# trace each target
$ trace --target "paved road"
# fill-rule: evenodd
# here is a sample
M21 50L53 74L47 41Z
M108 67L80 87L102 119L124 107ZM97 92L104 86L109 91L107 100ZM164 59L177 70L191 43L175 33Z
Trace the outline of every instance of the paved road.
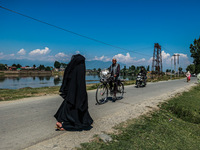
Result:
M0 150L15 150L22 149L28 147L37 143L51 138L55 136L64 133L62 132L56 132L54 128L56 121L53 115L57 110L63 100L60 96L46 96L42 97L30 98L24 100L20 100L9 102L0 102L0 118L1 122L0 129ZM166 92L172 92L177 89L188 85L189 84L193 84L196 82L196 78L192 78L191 82L189 83L182 79L182 80L165 81L156 83L150 83L144 88L135 88L133 85L125 87L125 94L123 100L117 101L114 103L110 101L103 105L95 105L95 90L90 91L88 92L89 102L89 110L92 117L94 121L108 114L117 112L119 109L123 109L124 105L122 103L127 105L131 104L135 104L162 94Z

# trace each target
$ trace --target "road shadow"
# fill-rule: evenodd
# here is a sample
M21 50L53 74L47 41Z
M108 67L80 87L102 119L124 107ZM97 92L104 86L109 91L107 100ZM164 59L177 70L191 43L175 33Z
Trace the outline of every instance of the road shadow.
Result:
M96 105L101 105L106 103L110 101L111 102L115 102L123 99L123 96L116 96L116 100L115 98L114 100L112 96L111 96L107 97L108 98L104 101L101 102L103 103L98 104L97 102Z
M142 88L147 87L143 85L138 87L136 85L135 88Z

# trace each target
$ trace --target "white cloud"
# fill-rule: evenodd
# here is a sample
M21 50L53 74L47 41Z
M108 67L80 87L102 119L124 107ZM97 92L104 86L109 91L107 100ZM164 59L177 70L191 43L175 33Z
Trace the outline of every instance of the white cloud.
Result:
M42 50L38 49L34 50L29 53L30 56L43 55L45 55L49 53L50 51L48 47L45 47L45 49L40 49Z
M25 55L26 53L27 52L23 49L21 49L16 53L19 55Z
M112 57L117 59L117 63L118 62L128 65L128 66L133 65L137 63L137 64L140 63L145 63L146 61L146 59L144 58L142 58L138 60L137 61L135 57L131 57L129 53L126 53L126 55L120 54L114 55L116 56ZM92 59L90 60L96 60L106 62L112 61L112 58L110 58L106 56L102 55L104 56L98 57L96 56Z
M170 58L170 54L169 53L165 53L163 50L161 53L163 61L164 60L169 59Z
M80 51L76 51L76 54L80 54Z
M94 59L91 60L97 60L106 62L111 61L111 58L107 58L109 57L102 55L104 56L99 57L95 56Z
M119 54L116 55L112 58L116 58L118 62L125 63L123 64L130 65L134 65L136 63L142 63L146 61L146 59L144 58L138 60L137 61L135 57L130 57L132 56L128 53L125 54L127 55Z
M67 57L69 56L63 53L59 53L55 55L56 58L63 57Z
M69 56L65 54L60 52L61 53L56 54L54 59L58 61L62 61L66 62L69 61L70 57ZM51 57L51 59L52 59L52 58Z

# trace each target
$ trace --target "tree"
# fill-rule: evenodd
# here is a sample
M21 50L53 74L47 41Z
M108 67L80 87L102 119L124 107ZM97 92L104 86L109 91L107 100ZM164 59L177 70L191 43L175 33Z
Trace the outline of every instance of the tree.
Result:
M17 68L21 68L22 66L19 64L16 65Z
M178 68L179 72L182 72L182 67L180 67Z
M40 70L45 70L45 69L44 65L41 65L37 68Z
M4 64L0 64L0 70L6 70L6 68Z
M171 72L171 69L166 69L166 72Z
M195 65L193 64L191 64L187 66L186 71L191 71L189 72L193 74L194 72L195 74Z
M193 57L193 61L195 68L194 74L195 73L200 73L200 36L199 39L195 39L194 42L194 46L192 43L190 46L191 57Z
M129 68L130 71L135 71L135 66L133 65L132 64Z
M51 69L48 65L45 69L45 71L51 71Z
M35 63L33 66L34 70L36 67Z
M65 63L61 63L61 67L64 68L68 67L67 66L67 64Z
M60 68L61 64L60 62L56 61L54 63L54 67L58 69Z
M101 68L98 68L98 73L100 73L101 72Z
M13 63L12 67L16 67L18 65L14 64Z

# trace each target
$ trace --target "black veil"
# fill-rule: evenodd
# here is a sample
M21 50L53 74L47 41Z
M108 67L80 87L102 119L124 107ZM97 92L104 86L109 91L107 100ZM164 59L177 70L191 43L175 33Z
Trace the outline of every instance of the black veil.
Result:
M86 89L85 74L85 57L79 54L75 55L73 55L70 62L64 72L64 74L62 84L59 91L60 91L60 95L64 100L62 103L60 107L54 116L57 120L58 122L62 122L63 128L67 129L65 130L72 129L79 130L83 129L90 128L93 121L88 111L88 98Z

